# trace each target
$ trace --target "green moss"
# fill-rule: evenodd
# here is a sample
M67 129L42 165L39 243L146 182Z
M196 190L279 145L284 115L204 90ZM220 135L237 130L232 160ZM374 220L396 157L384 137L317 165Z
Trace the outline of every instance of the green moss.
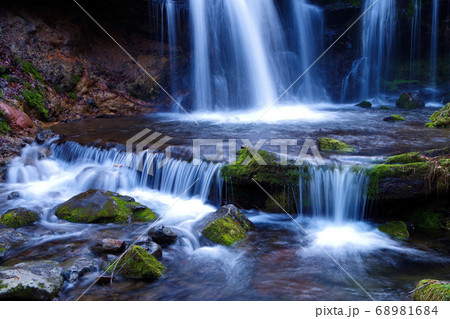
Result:
M442 281L431 279L424 279L419 282L416 287L414 291L413 298L414 301L450 301L450 282L446 281Z
M131 216L134 221L139 221L143 222L152 221L157 218L156 214L151 209L140 204L136 202L129 202L125 201L120 197L116 197L112 196L112 199L115 201L119 208L119 212L117 213L121 216L120 219L126 221Z
M43 81L43 77L42 76L36 68L29 62L23 62L22 65L22 71L30 75L31 75L37 80L42 82Z
M435 229L442 229L442 214L438 212L431 208L426 209L418 210L413 213L411 218L415 225L422 228Z
M23 97L28 105L29 106L37 110L38 112L44 120L48 120L48 111L45 106L44 99L44 94L41 86L37 84L33 87L29 86L29 88L25 89L26 90L20 92Z
M3 246L0 246L0 254L5 252L6 250L7 249Z
M405 121L405 118L401 117L403 116L395 115L390 115L390 119L394 121Z
M207 238L213 242L221 245L230 246L246 237L246 229L243 227L230 216L226 216L224 217L212 222L203 230L202 234Z
M114 272L126 278L134 279L155 280L160 278L166 267L162 264L154 257L141 247L136 245L133 245L122 258L115 261L109 266L107 268L106 272L109 273Z
M387 164L404 164L413 163L424 162L427 160L418 152L410 152L412 153L407 153L393 156L388 158L387 160Z
M401 221L392 221L385 224L378 226L378 229L383 232L395 238L404 240L409 238L409 233L407 229L407 227L405 223Z
M34 212L23 208L17 208L19 209L9 210L4 214L0 216L0 223L10 228L17 228L25 226L31 224L35 222L39 219L38 215Z
M386 106L382 106L381 105L380 110L390 110L393 108Z
M363 101L356 105L357 106L358 106L362 108L366 108L367 109L372 107L372 103L371 103L368 101Z
M350 146L339 140L332 138L318 138L317 141L317 145L318 143L319 150L329 152L353 152L354 148Z
M434 112L430 117L431 122L426 124L426 127L433 128L449 128L450 126L450 103L448 103L448 104L438 111Z
M1 110L0 113L0 135L3 135L7 133L11 130L8 124L4 118L4 114Z

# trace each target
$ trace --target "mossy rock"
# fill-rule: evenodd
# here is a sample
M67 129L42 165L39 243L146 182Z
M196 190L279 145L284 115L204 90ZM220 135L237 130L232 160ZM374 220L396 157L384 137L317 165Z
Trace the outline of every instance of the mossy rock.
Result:
M450 126L450 103L448 103L448 104L438 111L434 112L430 117L431 122L426 124L427 127L434 128L449 128Z
M56 216L67 221L79 223L116 223L139 222L146 222L155 220L158 216L149 208L136 202L133 198L108 191L106 192L98 190L90 190L77 195L60 205L56 209Z
M450 281L442 281L431 279L422 279L417 285L414 291L412 298L415 301L450 301Z
M411 219L415 225L421 228L432 229L442 229L443 225L442 220L443 216L440 212L436 212L433 208L430 208L426 209L416 210L412 215Z
M4 114L1 110L0 112L0 135L3 135L11 131L11 129L8 124L6 120L4 118Z
M405 121L405 118L401 117L403 116L395 115L390 115L390 116L383 119L383 121L388 122L392 122Z
M425 104L421 97L417 94L416 93L412 93L404 92L399 98L396 103L396 106L401 109L406 109L408 110L420 108L424 108Z
M323 138L318 138L317 141L318 147L320 151L331 152L344 152L342 153L354 152L354 148L339 140L333 138L321 137Z
M356 105L357 106L358 106L362 108L368 109L372 107L372 103L371 103L368 101L363 101Z
M379 226L378 227L379 230L397 239L402 239L400 240L408 239L409 237L409 232L408 232L406 224L402 221L391 221Z
M34 223L40 219L38 213L28 209L20 207L20 208L8 210L6 213L0 216L0 224L10 228L17 228L26 226Z
M390 110L393 108L386 106L382 106L381 105L380 110Z
M405 164L414 163L425 162L426 160L423 155L419 152L409 152L411 153L406 153L389 157L386 162L388 164Z
M162 276L162 274L166 268L153 256L143 248L134 244L121 258L119 258L107 267L106 272L111 273L113 272L118 275L125 278L145 280L152 281L156 280Z
M222 207L214 213L206 217L207 224L202 231L202 235L211 241L215 243L227 246L230 246L239 241L247 237L248 232L254 229L254 224L241 212L233 205L227 205Z

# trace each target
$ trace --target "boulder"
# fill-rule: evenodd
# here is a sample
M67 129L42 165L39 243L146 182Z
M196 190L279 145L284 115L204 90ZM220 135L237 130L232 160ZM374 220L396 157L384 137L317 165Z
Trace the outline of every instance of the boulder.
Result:
M32 300L41 301L52 300L59 292L64 280L62 274L62 268L58 263L51 261L35 261L22 263L9 267L0 267L0 300Z
M450 103L449 103L441 109L433 113L430 117L430 122L426 124L427 127L434 128L450 128Z
M11 106L0 101L0 111L3 115L2 117L6 120L7 124L15 131L26 131L31 133L36 130L36 126L28 116L23 112Z
M318 147L320 151L331 152L353 152L354 148L339 140L333 138L321 137L323 138L318 138L317 141Z
M139 222L139 221L146 222L155 220L158 216L152 210L147 207L136 202L132 198L108 191L107 192L92 189L77 195L60 205L56 209L56 216L67 221L81 223L116 223Z
M106 272L109 273L113 273L122 277L132 279L137 279L153 281L160 277L165 269L164 265L162 264L153 256L143 248L134 244L122 258L117 259L107 267Z
M4 257L8 252L9 251L15 248L20 246L26 240L25 235L18 231L14 229L10 228L0 228L0 259Z
M125 251L126 246L124 241L114 239L106 238L108 239L103 239L92 247L93 252L97 253L98 254L119 254Z
M151 228L148 234L152 239L154 242L162 246L162 247L166 247L176 242L177 238L177 234L173 232L170 228L163 226L159 226Z
M379 230L389 235L394 238L403 240L409 238L409 232L408 232L406 224L402 221L391 221L379 226L378 227Z
M414 291L412 298L415 301L450 301L450 281L442 281L431 279L422 279L417 285Z
M19 192L14 191L10 193L7 198L8 200L12 200L16 199L21 198L21 196Z
M355 106L359 106L359 107L367 109L372 107L372 103L371 103L367 101L363 101L361 102Z
M63 271L63 276L66 281L70 283L74 283L80 278L84 276L85 274L97 271L97 266L94 260L89 258L84 257L80 257L66 262L63 266L64 270Z
M39 216L37 212L21 207L9 210L7 212L0 216L0 224L10 228L18 228L32 224L39 220Z
M247 237L247 233L255 228L254 224L242 213L233 205L227 205L220 208L215 212L207 216L201 223L206 224L206 225L201 232L204 237L215 243L227 246L230 246L239 241Z
M405 121L405 118L402 117L398 115L391 115L391 116L383 118L383 121L388 122L394 122L401 121Z
M416 93L412 93L404 92L399 98L396 103L397 108L412 110L410 109L424 108L425 104L420 95Z
M142 247L154 257L157 259L161 259L162 257L162 247L158 244L154 242L153 242L151 238L144 238L137 242L136 245Z

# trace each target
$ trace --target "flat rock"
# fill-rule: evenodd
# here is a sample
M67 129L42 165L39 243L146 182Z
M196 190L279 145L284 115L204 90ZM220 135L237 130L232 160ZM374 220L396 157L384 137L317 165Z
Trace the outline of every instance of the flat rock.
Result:
M92 248L93 251L98 254L119 254L125 251L125 242L120 240L108 238L106 238L95 244Z

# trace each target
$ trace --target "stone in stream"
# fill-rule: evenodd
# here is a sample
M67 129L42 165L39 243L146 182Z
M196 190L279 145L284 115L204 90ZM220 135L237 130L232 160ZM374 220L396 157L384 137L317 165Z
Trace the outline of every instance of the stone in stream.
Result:
M58 263L51 261L35 261L33 262L26 262L7 267L0 267L0 300L31 300L42 301L51 300L56 297L60 290L64 280L62 274L62 268Z
M389 235L394 238L403 240L409 238L409 233L407 229L407 225L402 221L391 221L379 226L378 227L379 230Z
M161 259L162 257L162 247L157 243L153 241L152 240L152 239L148 237L143 239L142 239L135 244L145 249L147 251L153 256L157 259Z
M160 278L166 267L162 264L153 256L142 247L135 245L133 245L122 258L117 259L106 267L106 271L109 275L113 272L119 276L130 279L138 279L152 281Z
M450 128L450 103L447 103L443 108L433 113L430 117L430 122L426 124L426 127L433 128Z
M408 110L420 108L424 108L425 104L420 95L416 93L412 93L404 92L399 98L396 102L396 106L401 109L408 109Z
M125 242L120 240L114 239L106 238L95 244L92 248L93 252L97 253L98 254L119 254L125 251L126 245L125 247Z
M321 138L317 138L317 141L318 147L320 151L331 152L339 152L341 153L354 152L354 148L339 140L333 138L323 137L319 137Z
M39 216L37 212L21 207L9 210L7 212L0 216L0 225L3 225L9 228L18 228L26 226L34 223L39 220Z
M16 199L21 198L21 196L19 192L14 191L10 193L7 198L8 200L12 200Z
M450 281L442 281L431 279L422 279L417 285L414 291L412 298L415 301L450 301Z
M254 224L241 212L233 205L227 205L220 208L215 212L207 215L201 223L205 226L201 232L206 238L215 243L227 246L230 246L239 241L247 237L247 233L255 228Z
M18 231L14 229L10 228L5 228L1 229L0 227L0 258L3 258L7 253L9 251L13 249L22 245L25 241L26 240L25 235Z
M388 117L383 118L383 121L388 122L392 122L405 121L405 118L402 117L398 115L391 115Z
M172 231L169 227L161 226L156 226L158 227L154 227L149 230L148 234L152 239L154 242L162 246L162 247L166 247L176 242L177 238L177 234Z
M79 223L116 223L139 222L146 222L155 220L158 216L151 209L134 201L134 199L128 196L124 196L110 191L105 192L98 190L92 189L77 195L65 202L59 205L56 209L56 216L67 221Z
M72 260L68 261L64 263L63 268L64 268L63 275L64 279L70 283L73 283L86 274L91 272L95 272L97 270L97 266L94 260L86 257L82 257Z

